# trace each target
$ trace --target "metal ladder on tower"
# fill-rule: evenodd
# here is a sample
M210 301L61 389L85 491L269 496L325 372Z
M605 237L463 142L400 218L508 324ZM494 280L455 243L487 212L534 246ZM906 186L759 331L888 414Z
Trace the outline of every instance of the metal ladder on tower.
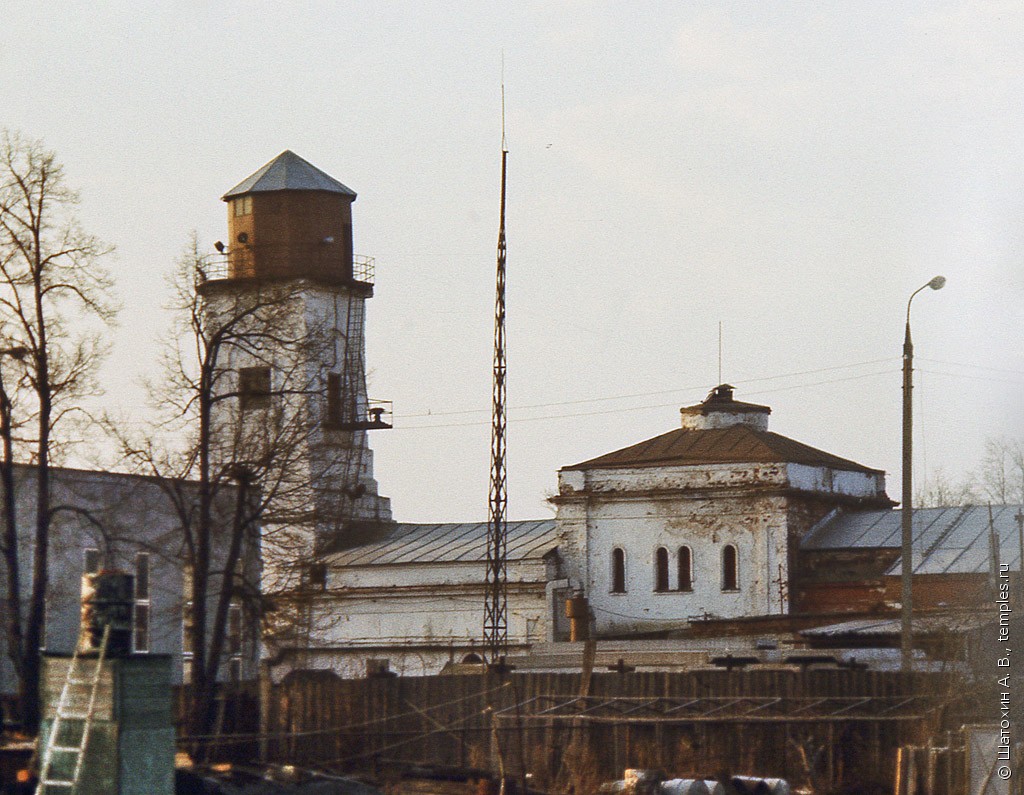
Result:
M343 363L342 385L343 415L345 423L362 424L367 420L366 406L360 406L360 398L365 390L364 352L365 316L365 300L351 292L348 297L345 338L345 353Z
M79 649L83 646L81 634L71 659L59 700L43 757L36 795L50 795L56 792L75 794L81 774L93 718L96 710L96 698L110 635L110 624L105 624L94 670L91 677L85 676L79 671L81 660ZM61 745L59 741L61 729L65 720L83 720L81 735L77 745ZM74 769L71 779L51 778L55 753L74 758ZM88 703L84 714L74 708L75 692L80 692L88 687ZM82 635L89 630L83 628Z

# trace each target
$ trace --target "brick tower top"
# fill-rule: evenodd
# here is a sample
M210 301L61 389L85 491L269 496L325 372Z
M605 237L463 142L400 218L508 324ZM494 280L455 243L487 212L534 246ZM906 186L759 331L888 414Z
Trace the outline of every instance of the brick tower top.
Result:
M355 192L287 149L221 197L228 205L229 245L223 248L227 257L226 279L231 280L271 280L306 278L329 283L368 286L367 281L353 272L352 202L357 198Z

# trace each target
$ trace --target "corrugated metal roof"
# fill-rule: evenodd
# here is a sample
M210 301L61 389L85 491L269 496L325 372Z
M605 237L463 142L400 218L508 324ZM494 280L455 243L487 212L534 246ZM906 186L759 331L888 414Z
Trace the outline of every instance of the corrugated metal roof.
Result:
M251 193L287 190L307 190L339 193L355 197L356 193L291 151L287 149L222 196L223 200Z
M379 531L355 544L345 544L344 548L337 547L328 555L330 564L349 566L413 563L462 562L485 562L487 555L487 522L475 523L423 524L396 524L380 526ZM513 521L507 524L507 554L509 560L538 558L557 547L558 537L554 520Z
M985 573L990 571L989 506L959 506L913 510L913 523L914 574L965 573ZM902 512L898 510L870 511L842 513L818 526L801 543L801 550L815 550L897 548L901 547L901 530ZM1000 562L1018 571L1020 564L1020 554L1018 528L1014 517L1019 508L1015 506L991 506L992 525L998 539ZM900 574L901 562L897 559L886 574Z
M834 469L874 473L879 471L817 449L776 433L741 424L725 428L704 430L678 429L628 447L564 468L568 470L666 465L689 465L735 463L792 463L829 467Z
M901 620L899 616L869 619L854 620L802 630L799 634L806 637L820 638L883 637L898 637L901 632ZM986 626L996 620L996 616L983 616L975 614L956 613L921 617L915 616L912 620L913 632L923 634L968 631Z

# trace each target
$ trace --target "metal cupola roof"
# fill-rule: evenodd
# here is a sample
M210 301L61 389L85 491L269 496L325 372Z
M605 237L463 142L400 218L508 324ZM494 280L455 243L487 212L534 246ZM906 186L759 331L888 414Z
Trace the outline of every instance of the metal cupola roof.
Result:
M238 196L259 192L281 191L286 190L319 191L344 194L354 198L358 194L288 149L280 154L222 196L225 201Z

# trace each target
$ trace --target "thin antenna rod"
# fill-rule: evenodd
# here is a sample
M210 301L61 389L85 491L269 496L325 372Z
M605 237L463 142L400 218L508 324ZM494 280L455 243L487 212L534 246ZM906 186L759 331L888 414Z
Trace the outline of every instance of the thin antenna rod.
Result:
M719 321L718 326L718 383L720 386L723 382L722 371L722 354L723 350L722 337L722 321Z
M507 618L507 505L506 442L506 424L505 295L506 249L505 226L507 151L505 147L504 118L504 85L502 82L502 141L499 227L497 251L494 346L492 394L491 459L488 524L487 572L484 624L484 644L490 665L500 665L508 644Z
M505 96L504 73L504 52L502 52L501 94L501 147L503 154L507 153L505 115ZM502 195L502 209L504 206L504 157L503 160ZM502 213L502 226L504 221L504 216Z

